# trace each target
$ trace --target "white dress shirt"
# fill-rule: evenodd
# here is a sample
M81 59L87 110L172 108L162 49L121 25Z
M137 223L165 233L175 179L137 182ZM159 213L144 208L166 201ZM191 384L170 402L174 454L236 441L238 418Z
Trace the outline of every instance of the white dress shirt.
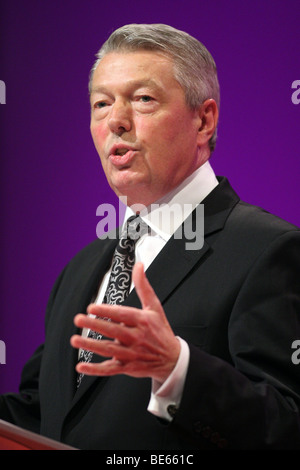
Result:
M175 232L199 203L217 186L218 182L209 162L206 162L176 188L154 204L140 212L140 217L151 227L151 232L142 236L136 244L135 249L136 262L142 261L145 271ZM171 422L172 418L167 409L169 405L179 406L182 394L189 361L189 348L186 342L182 339L178 337L181 345L181 352L177 363L171 374L164 383L160 383L152 379L152 388L151 395L148 407L148 411L155 415L165 419ZM111 269L105 275L100 286L98 294L94 303L101 304L108 284ZM126 207L123 225L130 216L135 214L130 207ZM83 331L84 336L89 332ZM131 289L134 287L132 282Z

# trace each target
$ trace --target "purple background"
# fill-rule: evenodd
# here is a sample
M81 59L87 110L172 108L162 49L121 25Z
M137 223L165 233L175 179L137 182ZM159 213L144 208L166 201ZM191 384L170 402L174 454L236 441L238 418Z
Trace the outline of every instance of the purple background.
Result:
M291 83L299 78L300 19L299 0L264 1L216 0L196 1L186 0L116 1L32 0L25 1L1 0L1 42L0 79L5 81L7 89L7 105L0 105L1 193L1 290L0 339L6 342L7 364L0 366L0 392L16 391L23 363L43 340L44 313L49 292L60 271L76 252L96 237L96 208L100 203L117 202L106 182L89 133L89 106L87 88L88 75L96 52L112 30L127 23L166 23L189 32L205 44L216 60L221 86L221 108L218 145L211 162L217 174L226 175L242 199L261 206L295 224L300 225L299 169L300 107L291 103Z

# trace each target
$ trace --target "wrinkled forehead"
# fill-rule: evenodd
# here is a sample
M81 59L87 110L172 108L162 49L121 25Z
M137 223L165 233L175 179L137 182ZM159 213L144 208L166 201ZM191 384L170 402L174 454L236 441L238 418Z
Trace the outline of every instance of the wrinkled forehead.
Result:
M116 82L134 82L152 86L157 85L163 87L168 87L181 86L175 78L173 60L167 55L151 51L135 51L133 52L112 52L105 54L95 69L90 85L90 93L92 93L101 86L107 86L112 85Z
M89 90L91 94L93 81L96 71L97 75L101 72L118 68L123 69L123 73L129 67L134 67L135 70L145 70L151 68L151 64L161 66L167 67L176 80L176 65L172 56L164 51L159 50L147 49L142 48L140 49L124 49L108 51L99 57L91 71L89 83Z

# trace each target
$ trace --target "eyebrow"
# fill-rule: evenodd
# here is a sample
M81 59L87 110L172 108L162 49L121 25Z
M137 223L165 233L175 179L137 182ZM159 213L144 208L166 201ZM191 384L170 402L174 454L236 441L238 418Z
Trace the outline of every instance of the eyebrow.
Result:
M138 80L130 80L125 83L127 84L129 88L133 88L135 89L147 86L149 86L158 90L162 88L157 84L157 82L150 78L149 79L142 80L144 79ZM106 86L104 85L99 85L92 88L90 95L94 93L106 93L110 94L110 92Z

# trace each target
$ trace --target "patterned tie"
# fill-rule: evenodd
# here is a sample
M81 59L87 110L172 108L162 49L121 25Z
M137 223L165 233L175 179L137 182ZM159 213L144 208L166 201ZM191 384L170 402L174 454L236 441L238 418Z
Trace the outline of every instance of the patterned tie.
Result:
M115 250L112 263L112 268L107 288L104 296L103 303L114 305L123 303L130 291L132 270L135 262L135 245L138 239L140 239L149 230L147 224L143 222L139 216L135 215L128 218L127 222L123 230L118 244ZM79 361L90 362L93 356L93 352L85 350L80 350ZM100 340L103 335L94 331L90 330L88 337L94 339ZM80 385L84 374L80 373L77 377L77 389ZM109 321L109 318L103 318Z

